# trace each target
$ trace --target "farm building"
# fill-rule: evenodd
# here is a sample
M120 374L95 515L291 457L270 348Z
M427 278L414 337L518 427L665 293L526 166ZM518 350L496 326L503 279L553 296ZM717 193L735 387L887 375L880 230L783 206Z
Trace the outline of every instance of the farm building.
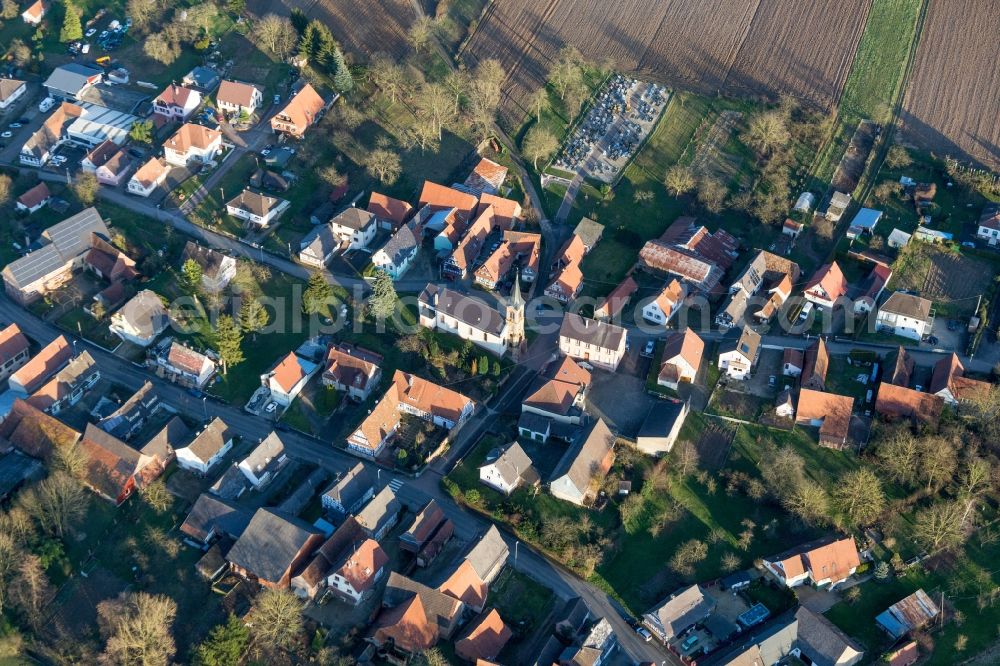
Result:
M922 627L939 615L940 610L934 602L923 590L920 589L892 605L876 617L876 624L896 640L912 631Z

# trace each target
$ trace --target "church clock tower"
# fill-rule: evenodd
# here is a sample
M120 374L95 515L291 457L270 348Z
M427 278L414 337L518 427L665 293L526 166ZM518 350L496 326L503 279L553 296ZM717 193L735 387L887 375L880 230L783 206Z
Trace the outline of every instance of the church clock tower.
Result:
M506 306L507 341L512 357L515 361L519 359L525 345L525 332L524 328L525 306L521 292L519 272L516 272L510 298Z

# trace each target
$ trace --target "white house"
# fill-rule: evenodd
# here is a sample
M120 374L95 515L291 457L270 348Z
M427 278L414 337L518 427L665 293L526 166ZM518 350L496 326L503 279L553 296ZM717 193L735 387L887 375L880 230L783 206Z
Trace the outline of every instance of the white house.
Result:
M639 450L648 455L659 456L669 452L678 438L680 431L689 412L689 405L688 401L672 400L661 400L651 407L636 437L636 445Z
M853 537L837 539L826 539L816 542L807 543L772 557L763 558L763 564L766 570L785 586L791 588L810 582L813 586L832 588L841 583L855 573L860 563L860 555Z
M324 493L321 498L321 504L323 508L345 514L354 514L366 503L374 497L376 479L374 474L362 463L358 462L355 466L343 474Z
M233 433L221 419L217 417L187 446L176 450L177 463L180 467L189 471L204 475L215 465L232 449L234 438Z
M685 294L685 288L676 280L671 280L658 294L643 307L642 314L643 318L649 322L666 326L679 310Z
M39 25L46 13L47 7L46 3L41 0L36 0L21 14L22 20L29 25Z
M497 458L491 462L488 462L479 468L480 482L508 496L521 485L533 485L539 481L539 476L533 465L531 460L519 444L515 442Z
M284 444L275 432L271 432L247 457L238 464L239 469L255 489L261 489L269 483L277 472L287 461Z
M172 83L153 100L153 112L160 115L169 120L185 121L191 116L201 103L202 99L201 94L194 89Z
M350 207L333 218L330 222L330 228L336 238L350 250L367 248L377 233L378 225L375 215L367 211L354 207Z
M992 203L984 207L978 222L977 237L986 241L991 247L1000 244L1000 204Z
M259 88L251 84L223 79L216 94L216 100L218 109L228 114L237 115L244 113L251 116L263 101L263 93Z
M360 544L346 559L341 565L328 576L327 583L329 588L344 598L350 603L357 605L384 575L389 560L388 556L374 539L369 538Z
M301 263L323 269L332 258L339 248L339 243L329 224L319 224L300 241L299 259Z
M202 389L217 370L216 363L206 356L174 340L165 351L155 358L155 366L167 377L173 381L185 386Z
M203 164L213 161L222 149L222 133L198 124L186 123L163 144L164 156L167 163L177 166L187 166L191 161Z
M148 197L151 193L165 181L170 169L170 167L160 158L152 157L144 165L139 168L129 181L127 187L129 193L144 197Z
M234 258L210 248L199 245L191 241L187 241L181 257L181 266L190 259L196 262L201 268L202 272L201 285L204 290L211 293L221 292L235 276L237 268L237 262Z
M16 101L24 95L27 89L26 82L14 79L0 78L0 111L10 108Z
M658 385L677 390L680 384L686 382L694 382L699 370L704 352L705 342L689 328L681 332L677 332L666 340L657 381Z
M226 208L227 213L235 217L246 220L260 227L267 227L289 207L289 201L273 197L247 189L242 191L239 195L227 203Z
M597 419L589 433L577 444L569 448L555 468L549 488L551 495L583 507L592 501L595 495L594 480L603 478L609 470L614 460L614 446L615 438L602 419Z
M759 359L761 339L760 335L748 326L744 326L739 335L728 335L719 345L718 367L730 378L740 380L746 379Z
M508 324L508 318L485 302L438 285L428 284L418 297L420 325L426 328L440 330L456 335L499 356L506 354L512 335L511 328ZM523 314L523 303L520 312Z
M592 364L614 372L624 357L627 343L627 330L613 324L592 320L571 312L567 312L560 327L559 340L560 353Z
M41 182L24 193L16 200L16 206L17 210L31 214L39 210L47 204L51 198L50 192L45 182Z
M820 267L807 284L803 294L805 299L822 308L832 308L837 300L846 295L848 288L847 282L838 264L835 261Z
M894 292L879 309L876 321L876 327L880 331L919 341L932 332L934 316L931 300L900 292Z
M122 339L142 347L148 346L169 325L170 321L163 303L157 294L149 290L142 290L111 316L109 330Z
M413 259L417 256L420 244L418 239L410 225L402 225L393 235L385 245L374 253L372 257L372 263L376 268L385 272L394 280L400 280L409 268Z
M286 356L271 370L261 376L262 385L270 389L272 399L281 405L288 406L295 398L319 367L318 365L299 356L292 352Z

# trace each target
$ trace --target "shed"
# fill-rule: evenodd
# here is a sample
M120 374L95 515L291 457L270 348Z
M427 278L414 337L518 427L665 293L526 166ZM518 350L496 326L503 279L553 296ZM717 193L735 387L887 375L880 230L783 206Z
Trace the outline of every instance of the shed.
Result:
M815 205L815 196L810 192L803 192L798 198L794 207L794 210L803 212L804 213L809 213Z
M895 227L887 239L888 246L892 248L901 248L906 246L911 239L912 235Z

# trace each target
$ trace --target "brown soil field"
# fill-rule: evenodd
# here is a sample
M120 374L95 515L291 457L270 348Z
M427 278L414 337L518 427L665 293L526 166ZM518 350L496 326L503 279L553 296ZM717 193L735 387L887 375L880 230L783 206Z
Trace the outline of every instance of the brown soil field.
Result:
M967 155L993 169L1000 169L1000 87L1000 38L1000 13L995 0L934 0L928 8L903 108L904 139L952 156Z
M832 181L832 185L836 190L846 193L852 193L857 186L876 138L876 125L870 121L861 121L854 134L852 140L839 165Z
M248 9L257 16L273 13L286 16L294 9L300 9L309 19L316 19L328 26L336 39L349 51L364 60L377 52L401 59L410 51L406 32L416 16L413 4L407 0L249 0Z
M526 112L520 103L527 93L544 82L548 63L565 43L573 44L592 60L613 62L620 70L703 94L765 95L792 94L806 102L829 108L839 99L872 0L848 0L838 3L806 3L788 0L618 0L610 13L604 0L507 0L491 4L463 55L471 65L485 58L498 58L509 71L504 112L505 121L516 125Z

